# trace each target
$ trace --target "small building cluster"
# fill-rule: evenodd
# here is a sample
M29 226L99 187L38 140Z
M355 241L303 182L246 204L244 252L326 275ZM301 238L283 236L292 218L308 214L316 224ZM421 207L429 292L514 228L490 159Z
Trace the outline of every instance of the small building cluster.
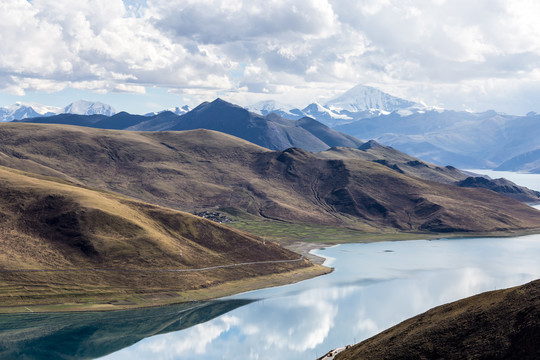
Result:
M202 212L198 212L194 213L194 215L213 221L219 223L226 223L233 222L233 220L225 215L219 212L203 211Z

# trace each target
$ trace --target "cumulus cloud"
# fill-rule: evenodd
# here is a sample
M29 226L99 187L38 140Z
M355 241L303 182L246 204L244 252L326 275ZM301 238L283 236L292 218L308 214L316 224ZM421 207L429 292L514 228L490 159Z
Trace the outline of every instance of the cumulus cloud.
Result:
M75 2L67 0L5 0L0 3L0 66L1 90L18 94L28 91L55 91L67 87L103 92L118 91L142 93L145 87L156 86L199 97L223 94L233 99L250 99L274 97L302 102L329 96L359 83L377 86L394 94L437 105L467 101L467 91L474 82L488 91L482 101L488 104L490 96L497 97L506 89L515 88L520 96L538 87L530 84L522 88L520 84L540 81L538 67L540 56L540 27L535 16L540 10L539 3L528 0L431 1L367 0L353 2L342 0L238 0L92 0Z

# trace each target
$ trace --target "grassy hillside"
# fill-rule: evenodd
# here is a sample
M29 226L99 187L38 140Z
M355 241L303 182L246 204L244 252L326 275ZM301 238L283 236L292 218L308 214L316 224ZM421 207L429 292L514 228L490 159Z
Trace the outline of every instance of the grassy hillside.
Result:
M335 360L384 359L540 359L540 345L538 338L540 331L540 279L519 287L485 293L435 308L427 312L405 321L369 339L342 352L335 357Z
M6 168L0 167L0 307L42 305L61 303L102 303L101 309L109 303L122 300L119 304L134 305L142 303L184 301L188 299L205 298L273 284L313 276L327 271L304 260L297 260L300 256L277 245L189 214L145 203L112 193L93 190L53 178L37 176ZM195 271L186 271L217 266L224 267ZM256 263L242 266L228 266L240 263Z
M198 130L178 132L126 132L53 125L19 124L0 124L0 164L19 169L57 176L92 187L117 192L149 202L187 211L203 210L211 208L229 208L240 214L253 214L257 219L281 223L312 224L351 228L368 232L402 231L435 233L462 232L489 232L540 228L540 212L518 202L482 189L461 188L428 181L404 174L374 162L349 158L337 159L322 159L310 153L297 149L270 151L235 137L207 130Z

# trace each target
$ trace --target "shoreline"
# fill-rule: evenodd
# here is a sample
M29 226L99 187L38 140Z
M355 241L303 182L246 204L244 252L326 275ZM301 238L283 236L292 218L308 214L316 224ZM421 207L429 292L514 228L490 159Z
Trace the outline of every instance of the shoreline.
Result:
M64 303L58 302L46 304L25 304L10 306L0 306L0 315L15 314L48 313L82 312L130 310L204 301L215 300L245 292L286 285L295 283L330 273L333 269L316 264L310 266L286 272L233 281L207 288L190 290L179 292L173 291L143 294L134 292L118 297L102 299L94 302L68 302Z
M28 304L0 307L0 314L58 313L69 312L119 311L163 306L201 301L215 300L225 297L266 288L288 285L327 274L332 272L333 268L324 266L325 258L310 253L311 250L332 247L340 244L363 243L421 240L476 238L483 237L515 237L531 235L540 233L540 228L522 230L493 232L489 233L440 233L436 234L420 233L374 234L365 235L357 241L342 241L316 242L303 241L285 242L277 241L280 245L301 255L310 261L312 265L308 267L286 272L233 281L207 288L190 290L179 292L172 291L155 293L127 293L123 296L101 299L94 302L58 302L46 304Z

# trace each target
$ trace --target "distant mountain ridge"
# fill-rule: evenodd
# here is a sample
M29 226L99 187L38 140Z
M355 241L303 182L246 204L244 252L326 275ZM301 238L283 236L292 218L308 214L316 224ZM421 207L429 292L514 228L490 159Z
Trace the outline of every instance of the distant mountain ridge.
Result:
M477 113L429 108L417 103L390 95L371 87L358 85L343 94L323 104L315 102L301 108L271 100L262 101L246 107L248 111L265 119L273 129L274 139L266 143L249 138L255 143L277 149L284 148L288 145L301 147L312 152L326 149L322 143L308 135L310 145L306 147L306 142L298 142L299 130L282 132L285 120L297 121L307 116L343 134L347 134L364 141L372 139L429 162L442 165L450 165L460 168L488 168L502 170L540 173L540 144L537 140L540 136L540 115L532 112L524 116L509 115L491 111ZM188 106L183 106L146 114L146 118L124 113L117 118L106 120L77 118L72 124L99 128L140 130L144 131L195 128L196 124L191 123L191 127L180 125L174 115L184 116L192 110ZM47 117L65 111L57 108L19 103L9 107L0 108L0 121L20 120L36 122L54 122L69 124L68 118L64 117L48 121L36 117ZM97 112L95 107L87 107L85 113L92 114L109 114L103 109ZM243 137L239 129L234 132L222 131ZM209 128L218 130L217 119L213 127L206 123Z
M264 115L275 113L285 118L296 120L307 115L331 127L345 124L353 122L359 119L373 117L394 112L406 113L407 114L425 109L424 105L390 95L375 88L359 84L337 97L323 104L316 102L312 102L302 109L298 108L293 108L292 105L283 104L272 100L262 101L246 107L249 110Z
M0 107L0 121L10 121L43 116L49 116L57 114L62 110L56 107L50 106L45 106L40 104L30 103L26 103L18 102L10 106L4 107Z
M99 115L92 115L86 116L66 114L46 117L23 119L22 122L68 124L95 128L140 131L167 131L191 130L201 128L218 131L238 137L272 150L282 150L288 148L295 147L314 152L322 151L335 146L359 147L363 142L352 136L340 133L317 121L306 117L296 120L285 119L274 113L264 116L250 112L239 106L227 102L218 98L211 102L204 102L192 110L180 116L170 111L164 111L152 116L133 115L125 112L121 112L111 116Z
M4 107L0 107L0 122L13 121L41 117L47 117L62 114L87 115L101 115L112 116L118 112L111 106L100 102L95 102L84 100L79 100L68 105L63 108L53 106L43 105L35 103L28 103L18 102L10 106Z
M170 108L166 110L155 112L146 113L145 116L149 116L148 117L157 115L164 112L171 112L177 115L182 115L192 110L188 105L186 105L179 107L179 106L172 108Z
M365 111L368 110L380 110L389 112L412 107L424 107L423 105L407 100L396 97L372 87L361 85L357 85L343 94L329 101L324 106L333 111L344 111L352 113Z
M405 116L395 113L364 119L334 127L339 131L356 136L361 139L372 139L427 161L438 164L448 164L462 168L494 168L515 157L526 153L530 154L503 166L499 170L537 170L533 163L540 159L540 153L530 153L540 148L540 115L532 113L525 116L508 115L490 111L479 113L445 110L446 111L427 110Z

